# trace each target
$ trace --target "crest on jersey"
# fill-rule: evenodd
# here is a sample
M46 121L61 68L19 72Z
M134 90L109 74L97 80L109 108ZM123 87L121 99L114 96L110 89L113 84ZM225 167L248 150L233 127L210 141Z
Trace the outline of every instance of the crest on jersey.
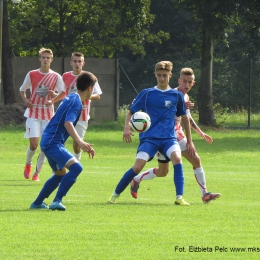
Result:
M76 93L77 92L77 88L75 84L74 86L73 86L69 89L69 93Z
M172 102L171 101L167 101L166 99L165 103L165 107L169 108L172 107Z
M41 85L37 87L36 90L36 94L40 97L42 98L46 96L48 92L48 87L43 85Z

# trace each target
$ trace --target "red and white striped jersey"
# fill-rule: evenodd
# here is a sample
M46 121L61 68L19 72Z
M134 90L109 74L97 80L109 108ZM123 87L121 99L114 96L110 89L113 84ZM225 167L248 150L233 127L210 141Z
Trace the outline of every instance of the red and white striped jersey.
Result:
M28 72L22 85L20 88L20 91L25 91L30 88L30 99L33 105L31 108L28 108L28 118L33 118L43 120L49 120L53 117L54 113L54 106L45 106L46 101L51 100L51 96L47 95L48 90L57 91L58 93L65 92L65 88L61 76L57 73L51 70L47 73L43 73L39 69Z
M77 91L76 82L77 76L79 76L72 73L74 72L70 71L69 72L65 72L62 76L62 78L65 84L66 90L66 95L70 93L75 92ZM82 110L81 115L79 119L79 121L88 121L90 118L90 114L89 116L90 110L90 106L91 100L87 100L89 99L82 101ZM97 81L94 86L93 94L97 94L101 95L102 93L101 89Z
M175 132L177 137L177 141L178 141L182 140L185 136L185 134L181 125L181 118L182 120L181 116L179 117L178 118L175 114ZM189 101L189 97L186 93L184 96L184 101L187 102ZM189 118L191 117L190 110L191 109L186 109L186 113Z

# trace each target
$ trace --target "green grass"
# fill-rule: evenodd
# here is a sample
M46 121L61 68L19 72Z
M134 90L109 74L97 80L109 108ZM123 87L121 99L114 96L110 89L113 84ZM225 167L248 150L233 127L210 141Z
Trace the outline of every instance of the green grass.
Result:
M134 162L138 139L136 133L133 144L125 144L122 140L122 131L113 131L90 125L86 138L87 142L93 142L97 157L93 160L88 159L87 153L82 159L84 169L77 181L63 201L67 208L66 212L29 210L29 206L52 173L46 161L40 176L41 181L37 183L23 179L23 169L28 140L23 138L24 130L15 128L2 129L0 133L0 159L1 163L0 188L0 253L1 259L49 259L53 260L92 259L200 259L259 259L260 252L230 252L232 248L242 248L255 247L260 251L260 232L259 215L260 211L259 194L259 171L260 167L259 152L260 148L259 131L210 130L206 132L214 138L213 145L208 144L193 133L194 140L206 174L208 190L222 193L221 198L207 205L202 204L199 190L193 175L192 167L184 160L185 180L185 199L192 205L188 207L174 206L175 192L172 179L172 169L167 177L142 182L138 199L134 200L130 195L128 189L123 192L118 203L114 205L105 203L124 172L130 168ZM213 252L188 252L191 246L212 249ZM146 169L156 166L158 162L154 160L146 165ZM71 151L72 143L70 139L66 145ZM54 195L52 194L45 202L51 203ZM216 247L220 248L226 252L215 251ZM37 155L33 162L35 167Z

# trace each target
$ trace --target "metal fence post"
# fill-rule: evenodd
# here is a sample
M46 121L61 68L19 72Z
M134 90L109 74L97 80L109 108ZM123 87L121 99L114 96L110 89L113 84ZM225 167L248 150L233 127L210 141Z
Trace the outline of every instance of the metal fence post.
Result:
M252 67L253 61L251 58L250 62L249 77L249 89L248 96L249 94L248 101L248 128L250 128L251 111L251 100L252 84Z

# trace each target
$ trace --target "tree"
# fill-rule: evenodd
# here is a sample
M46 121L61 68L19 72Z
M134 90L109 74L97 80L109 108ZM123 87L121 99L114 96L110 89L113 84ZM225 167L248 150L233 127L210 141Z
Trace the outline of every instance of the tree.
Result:
M14 85L13 72L12 53L12 49L11 45L9 32L8 17L8 12L7 5L8 1L4 0L3 3L3 25L2 36L3 40L2 43L2 72L3 86L4 100L4 104L11 104L17 102L15 94Z
M76 50L81 51L88 57L112 57L116 51L123 51L127 46L135 54L139 53L144 54L144 43L147 41L152 42L159 41L167 36L162 31L152 34L149 31L149 27L155 17L149 13L150 7L150 0L136 0L132 1L114 0L93 0L89 1L72 0L28 0L22 2L19 7L19 12L15 14L16 18L12 22L12 31L13 39L19 38L19 41L12 41L16 55L35 55L41 45L52 48L56 56L65 56ZM18 35L22 30L22 34Z

